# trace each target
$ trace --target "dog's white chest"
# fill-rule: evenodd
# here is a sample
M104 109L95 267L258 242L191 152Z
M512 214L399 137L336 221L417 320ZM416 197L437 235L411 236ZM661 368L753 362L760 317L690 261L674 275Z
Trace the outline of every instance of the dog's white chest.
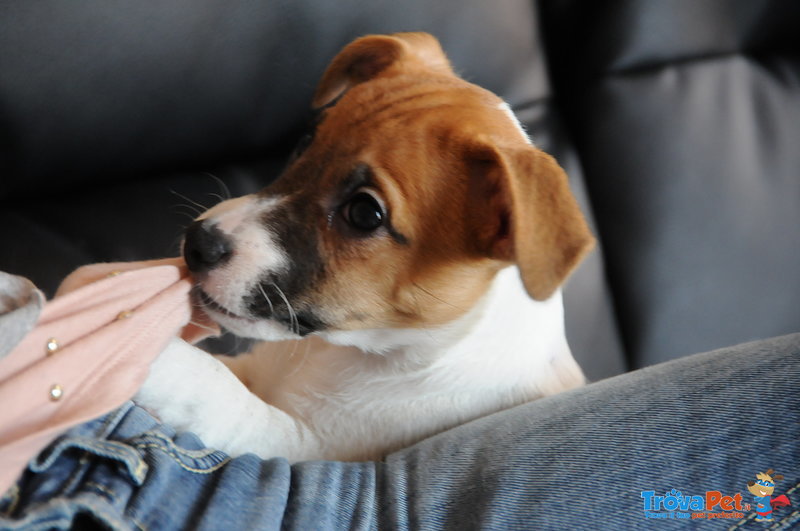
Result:
M259 344L247 355L221 359L246 386L227 386L219 393L212 373L202 386L214 390L215 400L227 405L216 410L221 417L215 424L228 427L233 416L241 415L241 422L252 422L247 405L256 397L305 427L310 452L298 454L297 458L370 459L471 419L583 383L583 378L564 341L560 293L544 303L531 302L521 289L515 269L502 271L485 302L456 323L435 330L396 332L390 337L383 337L384 344L372 346L382 354L366 352L361 347L336 345L315 336L302 340ZM330 338L338 342L375 340L375 334L340 334ZM204 417L205 428L214 431L213 415ZM284 436L273 429L273 437ZM257 447L249 450L264 455Z

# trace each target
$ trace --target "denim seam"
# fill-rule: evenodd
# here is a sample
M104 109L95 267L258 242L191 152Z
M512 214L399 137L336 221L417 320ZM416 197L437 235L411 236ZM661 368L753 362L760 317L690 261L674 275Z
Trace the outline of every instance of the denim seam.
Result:
M142 458L138 463L134 471L135 478L140 478L140 483L144 482L144 477L148 470L148 466Z
M40 462L36 459L28 466L33 472L42 472L54 465L67 450L75 450L81 452L78 465L82 467L88 463L88 459L96 455L102 458L118 462L125 468L129 477L134 484L139 485L143 482L147 469L147 465L143 460L140 452L121 442L100 438L91 439L83 436L70 437L64 436L49 447L47 457ZM70 488L75 482L71 478L67 481L66 488Z
M147 443L137 443L135 444L137 448L154 448L162 451L172 458L175 463L186 471L202 474L207 474L215 472L227 464L232 459L228 456L221 462L208 468L201 469L188 466L180 460L179 452L176 447L169 447L165 445L154 442L149 442ZM182 454L185 455L189 457L187 454Z
M791 524L790 520L795 520L800 514L800 509L798 509L793 511L779 520L773 527L777 529L777 525ZM787 490L785 494L787 495L792 494L800 487L800 483L794 485L791 489Z
M61 487L58 491L58 495L64 495L68 492L71 492L77 488L86 471L91 458L90 452L84 450L78 462L78 466L75 466L73 470L63 483Z
M102 425L98 429L98 433L97 438L108 439L110 435L114 430L133 407L133 402L128 401L111 413L106 416Z
M93 488L103 493L107 497L111 500L116 500L117 497L115 492L114 492L107 487L93 481L88 481L83 485L86 487Z
M36 526L30 527L28 529L29 531L46 530L50 530L54 528L54 524L63 524L64 525L73 523L69 517L58 517L49 520L45 523L42 523Z
M167 446L174 449L178 453L186 457L193 459L204 459L211 455L220 452L217 450L206 448L199 450L189 450L176 445L173 440L156 430L151 430L142 434L141 438L151 437L156 439ZM141 442L134 442L135 447L149 444L157 444L159 443Z

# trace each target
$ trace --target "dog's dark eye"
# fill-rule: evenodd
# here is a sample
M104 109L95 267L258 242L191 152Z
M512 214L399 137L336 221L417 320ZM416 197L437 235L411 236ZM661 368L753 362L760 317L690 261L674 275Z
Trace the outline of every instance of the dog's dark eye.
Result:
M345 206L343 213L345 219L352 227L361 231L368 232L374 231L383 224L385 217L385 211L380 201L373 195L365 191L362 191L355 194Z

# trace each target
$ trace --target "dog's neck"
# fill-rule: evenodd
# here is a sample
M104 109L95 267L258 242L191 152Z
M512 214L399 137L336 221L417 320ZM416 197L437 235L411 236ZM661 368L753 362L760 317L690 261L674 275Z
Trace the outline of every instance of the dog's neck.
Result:
M343 331L320 334L325 340L336 345L354 347L364 352L382 356L398 369L405 370L435 366L439 369L451 366L458 373L476 372L476 379L486 378L507 384L519 379L522 373L526 378L536 374L536 385L543 395L584 384L583 375L571 355L565 336L561 291L557 291L550 299L540 302L532 300L524 290L517 268L512 266L499 272L489 290L479 303L460 318L446 325L423 329L395 329Z

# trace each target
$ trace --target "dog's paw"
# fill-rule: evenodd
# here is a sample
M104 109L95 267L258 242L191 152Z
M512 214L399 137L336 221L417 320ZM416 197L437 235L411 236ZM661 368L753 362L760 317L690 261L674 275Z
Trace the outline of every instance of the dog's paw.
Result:
M318 455L320 446L317 437L303 424L282 411L268 404L250 392L226 365L211 355L176 338L152 365L150 374L133 400L177 431L194 433L209 447L224 451L232 456L253 453L263 458L282 456L294 461Z
M225 366L207 353L177 338L172 340L167 347L152 364L148 376L134 398L134 402L144 408L163 422L180 431L190 431L209 413L208 409L218 409L218 404L208 396L223 384L230 385L235 378Z

